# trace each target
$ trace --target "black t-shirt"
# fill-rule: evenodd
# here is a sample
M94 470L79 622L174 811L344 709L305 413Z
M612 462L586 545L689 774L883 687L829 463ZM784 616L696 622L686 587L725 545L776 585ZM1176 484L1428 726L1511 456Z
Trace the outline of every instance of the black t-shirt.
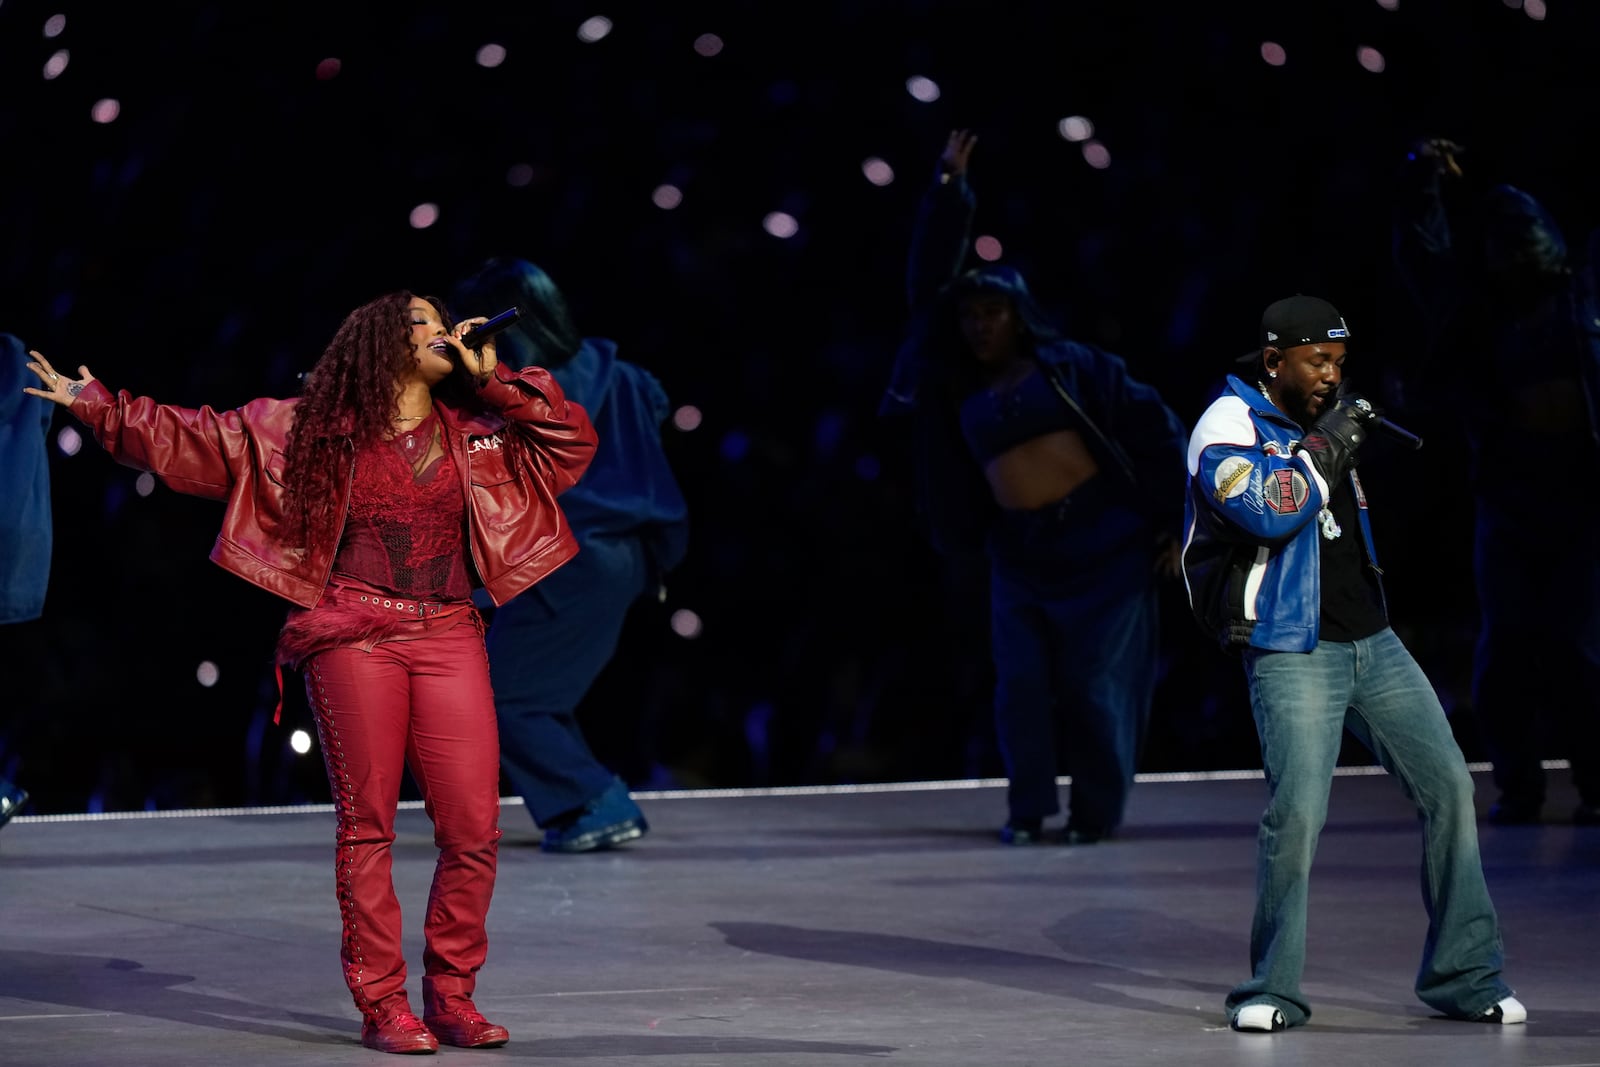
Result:
M1347 642L1371 636L1388 626L1376 573L1365 558L1355 491L1349 478L1343 478L1333 489L1329 507L1342 534L1330 541L1321 531L1321 517L1315 520L1319 525L1321 580L1320 640Z

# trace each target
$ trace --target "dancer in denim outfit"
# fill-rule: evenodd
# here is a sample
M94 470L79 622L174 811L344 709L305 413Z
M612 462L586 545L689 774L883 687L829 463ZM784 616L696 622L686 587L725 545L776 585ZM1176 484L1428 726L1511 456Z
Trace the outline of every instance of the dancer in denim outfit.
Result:
M1184 571L1194 615L1223 648L1242 656L1270 794L1258 834L1256 907L1250 946L1252 974L1225 998L1233 1029L1270 1032L1306 1023L1312 1008L1303 991L1309 874L1346 728L1372 752L1417 806L1423 829L1422 890L1430 924L1414 989L1422 1001L1451 1018L1496 1023L1525 1022L1526 1012L1502 977L1502 940L1479 857L1471 776L1433 687L1389 625L1364 492L1356 470L1356 452L1379 423L1369 403L1342 386L1349 329L1332 304L1301 294L1273 303L1263 315L1261 345L1200 418L1189 444Z

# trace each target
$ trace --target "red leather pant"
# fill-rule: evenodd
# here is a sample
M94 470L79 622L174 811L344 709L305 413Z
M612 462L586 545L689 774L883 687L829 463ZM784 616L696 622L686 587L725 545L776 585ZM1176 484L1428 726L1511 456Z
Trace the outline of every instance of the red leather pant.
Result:
M406 639L382 641L369 649L345 647L319 652L305 664L307 695L315 717L337 815L336 886L343 926L341 956L347 983L364 1018L379 1018L404 1002L406 978L400 905L392 881L393 828L406 765L423 796L439 852L424 920L424 1012L446 1011L470 998L487 951L486 919L495 880L499 834L499 767L496 719L480 620L475 610L438 622L433 630L411 630Z

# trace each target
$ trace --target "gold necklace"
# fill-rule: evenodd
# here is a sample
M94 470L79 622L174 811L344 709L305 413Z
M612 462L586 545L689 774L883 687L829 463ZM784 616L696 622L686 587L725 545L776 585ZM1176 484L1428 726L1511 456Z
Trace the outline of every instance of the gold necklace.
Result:
M395 421L418 421L427 418L426 414L417 416L397 416Z

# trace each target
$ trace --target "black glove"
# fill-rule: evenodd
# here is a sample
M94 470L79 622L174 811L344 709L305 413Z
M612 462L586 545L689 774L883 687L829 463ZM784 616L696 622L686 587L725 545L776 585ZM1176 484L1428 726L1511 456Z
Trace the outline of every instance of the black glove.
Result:
M1346 390L1341 386L1334 405L1319 417L1300 443L1300 450L1306 453L1331 488L1354 466L1356 452L1368 437L1368 424L1377 417L1376 411L1366 399L1352 390Z

